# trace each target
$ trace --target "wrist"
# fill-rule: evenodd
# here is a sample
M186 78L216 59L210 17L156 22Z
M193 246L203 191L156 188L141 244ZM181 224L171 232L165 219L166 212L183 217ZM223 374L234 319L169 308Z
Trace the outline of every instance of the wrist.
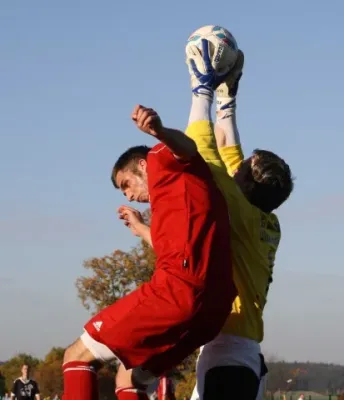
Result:
M192 91L193 95L197 97L203 97L209 99L209 101L213 102L214 94L214 92L212 88L208 86L204 85L200 85L192 89Z
M221 97L217 96L216 107L216 111L219 112L224 112L234 110L236 109L236 97Z
M141 237L145 236L146 232L150 230L149 226L148 226L143 222L139 222L135 228L139 236Z

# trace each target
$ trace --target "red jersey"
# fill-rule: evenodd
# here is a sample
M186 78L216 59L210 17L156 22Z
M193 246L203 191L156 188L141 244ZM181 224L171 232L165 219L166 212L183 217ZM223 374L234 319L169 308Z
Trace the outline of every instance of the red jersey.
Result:
M210 169L199 154L195 156L188 162L179 161L164 144L158 144L148 153L147 162L148 185L152 212L151 229L152 244L157 257L156 268L173 269L173 274L178 274L177 270L193 279L203 282L206 278L215 279L224 279L228 278L227 282L232 279L231 266L231 254L229 250L230 227L227 206L213 179Z
M147 157L148 182L152 211L151 233L153 245L157 256L156 269L151 280L96 315L85 326L86 333L96 341L103 344L122 361L127 370L140 365L158 376L174 367L199 347L215 338L223 326L237 293L233 281L231 263L229 218L226 204L214 181L207 165L198 154L187 163L179 162L165 145L159 145L154 147Z

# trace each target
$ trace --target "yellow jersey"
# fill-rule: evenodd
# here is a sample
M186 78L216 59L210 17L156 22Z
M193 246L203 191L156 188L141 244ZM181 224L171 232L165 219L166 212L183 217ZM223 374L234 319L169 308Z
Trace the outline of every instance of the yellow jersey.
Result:
M243 154L240 146L225 147L217 150L212 121L198 121L191 124L187 129L186 134L195 141L199 152L209 166L216 182L226 200L230 217L232 234L231 241L233 260L234 280L238 291L238 295L233 304L232 311L222 329L222 333L231 334L261 342L264 335L264 328L262 315L267 299L267 295L272 278L275 256L280 240L280 226L277 216L272 213L264 213L254 206L250 204L232 177L235 171L243 160Z

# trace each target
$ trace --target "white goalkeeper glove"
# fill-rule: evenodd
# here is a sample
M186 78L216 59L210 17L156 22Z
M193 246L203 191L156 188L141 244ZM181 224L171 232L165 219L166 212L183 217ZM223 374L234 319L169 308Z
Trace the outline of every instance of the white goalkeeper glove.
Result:
M217 101L217 112L218 114L229 109L236 107L236 97L238 89L239 82L241 77L244 64L244 53L240 50L238 50L238 56L235 64L225 79L225 81L218 86L216 91Z
M187 62L191 79L191 85L194 95L199 96L204 96L213 99L213 92L225 79L228 73L219 73L212 65L210 54L212 54L212 50L216 51L216 48L211 50L212 43L205 39L201 39L202 51L196 45L188 46L187 51Z

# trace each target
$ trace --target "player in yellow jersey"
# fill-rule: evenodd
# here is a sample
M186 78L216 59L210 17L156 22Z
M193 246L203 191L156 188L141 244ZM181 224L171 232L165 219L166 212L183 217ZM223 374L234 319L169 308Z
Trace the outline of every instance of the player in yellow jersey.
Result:
M239 294L233 305L233 309L220 335L202 348L197 364L197 384L191 400L203 400L213 399L220 400L241 398L247 400L255 400L259 392L260 381L266 370L260 351L260 343L263 339L264 332L262 315L272 277L274 261L281 234L278 219L272 211L280 206L289 196L293 188L293 183L289 167L280 157L269 151L257 150L244 161L235 118L236 94L243 67L243 55L241 51L235 67L226 81L217 88L217 106L216 141L211 116L211 108L214 92L207 87L207 82L212 75L217 73L210 64L208 41L203 41L202 52L195 47L189 49L188 59L193 91L192 105L187 133L196 143L199 152L209 165L216 181L226 199L231 219L234 278Z
M263 325L262 314L269 286L272 280L272 269L280 237L279 219L271 212L280 206L289 196L293 188L293 184L289 167L283 160L273 153L260 150L255 152L247 160L243 160L235 118L235 101L237 85L243 65L243 58L240 59L225 83L219 86L217 92L217 101L218 105L216 130L217 148L211 116L211 107L213 99L213 88L208 85L215 73L207 59L208 43L204 42L203 56L195 48L190 56L193 93L189 124L187 134L195 140L199 152L208 163L221 190L227 200L232 226L232 246L235 280L239 294L233 305L233 310L220 335L202 348L197 365L197 377L198 383L192 399L211 400L238 398L249 400L256 398L264 366L260 352L260 343L263 338ZM149 226L142 230L143 221L138 211L130 207L121 207L120 216L136 235L140 232L140 236L150 243Z

